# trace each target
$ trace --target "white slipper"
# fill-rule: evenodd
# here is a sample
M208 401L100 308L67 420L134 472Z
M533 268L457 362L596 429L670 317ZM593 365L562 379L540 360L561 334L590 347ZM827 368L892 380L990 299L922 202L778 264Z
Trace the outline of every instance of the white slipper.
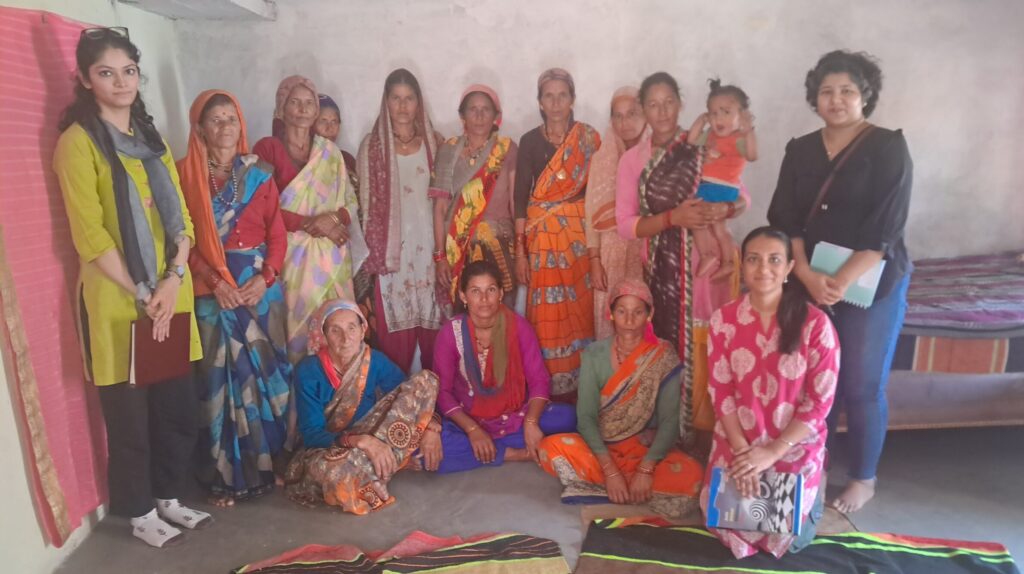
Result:
M159 548L176 545L182 541L184 537L182 531L169 524L160 518L155 509L142 517L132 518L130 522L133 528L133 535L150 545Z
M166 520L189 529L203 529L211 525L213 521L212 516L205 512L192 509L183 505L176 499L156 499L156 508L162 518Z

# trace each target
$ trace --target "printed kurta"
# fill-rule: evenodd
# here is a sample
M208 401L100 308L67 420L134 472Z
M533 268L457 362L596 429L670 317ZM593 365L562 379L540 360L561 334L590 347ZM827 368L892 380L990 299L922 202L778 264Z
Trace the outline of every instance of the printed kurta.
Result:
M709 337L709 388L717 420L705 484L709 484L713 467L728 467L734 459L721 418L726 414L736 413L746 440L753 446L765 445L778 437L792 420L798 420L810 428L812 433L789 450L771 469L776 472L803 474L804 484L801 513L805 521L813 506L821 479L827 432L825 420L832 406L839 366L839 344L834 328L825 313L810 305L798 349L792 354L781 354L778 349L780 330L774 317L768 329L764 329L759 316L750 303L748 294L714 311L711 318ZM778 557L785 553L794 539L792 535L713 529L714 534L739 558L754 554L760 549ZM705 512L709 493L706 485L701 494L701 505Z

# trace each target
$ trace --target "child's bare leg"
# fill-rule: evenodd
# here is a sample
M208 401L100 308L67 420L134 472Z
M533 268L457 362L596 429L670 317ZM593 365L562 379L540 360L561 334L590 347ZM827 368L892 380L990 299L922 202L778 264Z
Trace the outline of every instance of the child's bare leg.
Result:
M719 279L730 276L735 269L735 257L734 242L725 219L712 224L710 231L714 236L721 255L721 265L711 278L713 279Z
M700 255L700 262L695 274L699 277L704 277L711 273L718 265L720 260L718 243L715 236L710 228L692 230L695 245Z

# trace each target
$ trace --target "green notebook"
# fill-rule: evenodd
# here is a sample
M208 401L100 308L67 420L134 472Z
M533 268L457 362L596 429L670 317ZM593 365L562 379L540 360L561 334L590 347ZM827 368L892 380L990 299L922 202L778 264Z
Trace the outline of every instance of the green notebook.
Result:
M862 308L869 308L873 302L886 261L884 259L867 271L848 287L842 300ZM822 241L818 243L815 247L810 266L812 270L834 277L837 272L854 253L851 249Z

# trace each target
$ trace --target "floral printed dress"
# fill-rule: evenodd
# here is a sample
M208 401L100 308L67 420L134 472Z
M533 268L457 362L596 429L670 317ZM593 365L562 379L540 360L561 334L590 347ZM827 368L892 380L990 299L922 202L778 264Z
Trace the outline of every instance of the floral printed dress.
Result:
M805 521L814 504L822 474L827 430L825 421L833 402L839 365L839 343L833 326L825 313L810 305L798 349L792 354L783 354L778 349L780 330L774 316L768 329L764 328L758 314L753 308L747 294L714 312L710 321L709 346L709 388L716 416L713 441L701 503L706 516L711 473L714 467L729 467L734 457L721 420L725 414L736 413L746 440L753 446L764 445L778 437L794 418L814 431L773 465L774 472L800 473L804 476L801 512ZM718 529L711 530L739 559L754 554L760 549L779 557L785 553L794 539L793 535Z

